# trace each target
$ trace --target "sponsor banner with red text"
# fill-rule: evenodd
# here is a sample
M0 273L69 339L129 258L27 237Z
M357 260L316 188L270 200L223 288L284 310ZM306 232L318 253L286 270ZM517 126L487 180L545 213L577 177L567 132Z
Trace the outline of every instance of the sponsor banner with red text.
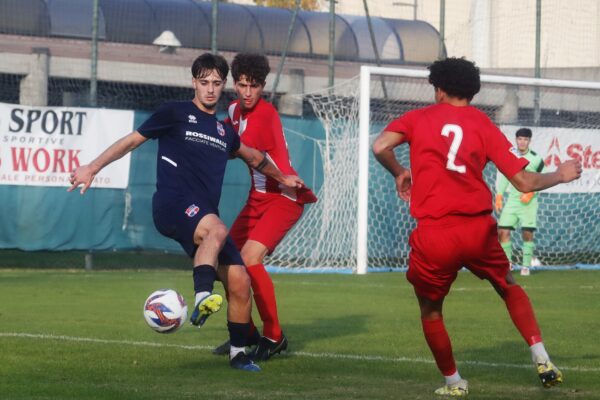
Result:
M60 186L69 187L69 173L78 166L89 163L115 141L133 130L134 112L130 111L85 108L59 107L37 107L0 103L0 184L9 185L44 186ZM104 188L126 188L128 184L131 155L127 155L104 168L95 178L93 187Z
M554 172L559 164L570 159L579 159L583 167L581 179L565 184L561 184L543 191L547 193L595 193L600 192L600 130L587 129L541 127L501 125L500 128L510 141L515 145L515 132L522 127L526 127L532 130L532 136L530 148L542 157L545 163L544 172Z

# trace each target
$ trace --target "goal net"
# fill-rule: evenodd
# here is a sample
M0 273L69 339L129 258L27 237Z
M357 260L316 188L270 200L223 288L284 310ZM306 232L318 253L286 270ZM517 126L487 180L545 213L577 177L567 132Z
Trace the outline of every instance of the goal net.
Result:
M427 81L428 71L371 67L362 67L361 76L321 92L305 95L325 128L326 138L318 143L323 163L323 184L318 194L319 202L309 207L302 219L270 259L270 264L291 268L347 269L360 274L372 269L406 268L409 250L408 237L415 224L405 203L398 199L392 177L376 161L369 150L373 139L392 120L408 110L432 104L434 91ZM579 181L540 193L534 256L545 266L581 267L600 264L600 86L596 83L482 75L482 90L471 103L485 112L502 130L514 144L514 132L520 127L529 127L534 132L530 148L544 158L547 172L555 169L558 162L573 158L581 158L585 171ZM512 234L514 250L512 263L519 264L522 260L520 229ZM489 162L484 172L485 179L494 193L498 170ZM397 156L403 165L409 166L408 146L398 146Z

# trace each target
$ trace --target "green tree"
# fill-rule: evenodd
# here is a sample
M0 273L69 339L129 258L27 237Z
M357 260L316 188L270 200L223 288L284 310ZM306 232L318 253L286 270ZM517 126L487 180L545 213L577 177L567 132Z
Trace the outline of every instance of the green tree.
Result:
M254 0L257 5L262 6L282 8L292 9L295 8L296 0ZM300 8L306 10L319 10L319 0L301 0Z

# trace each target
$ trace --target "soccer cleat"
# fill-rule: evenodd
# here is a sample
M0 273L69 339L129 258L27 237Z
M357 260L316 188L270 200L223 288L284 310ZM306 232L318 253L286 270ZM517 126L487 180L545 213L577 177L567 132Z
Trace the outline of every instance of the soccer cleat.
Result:
M230 340L228 340L223 343L212 350L213 355L229 355L230 349ZM247 338L246 347L256 346L258 343L261 336L255 329L253 334Z
M527 267L521 267L520 274L522 276L529 276L530 274L530 269Z
M230 351L230 340L228 340L216 347L212 350L212 354L217 355L228 355Z
M563 382L562 373L552 362L548 360L540 362L540 359L536 363L537 372L542 384L545 388L549 388L559 384Z
M434 392L436 395L454 397L464 397L468 395L468 381L463 379L453 384L443 386L443 387L439 388Z
M220 310L223 301L222 297L218 294L211 294L203 298L201 301L199 301L196 305L192 313L190 318L190 322L194 325L200 327L204 324L207 318L214 313Z
M288 341L286 337L282 331L281 339L277 342L270 339L266 337L261 337L256 348L250 355L251 358L256 361L260 360L265 361L269 360L273 355L278 354L287 349L288 345Z
M242 351L234 356L230 361L230 365L233 369L237 369L246 371L255 372L259 372L261 371L260 367L256 364Z

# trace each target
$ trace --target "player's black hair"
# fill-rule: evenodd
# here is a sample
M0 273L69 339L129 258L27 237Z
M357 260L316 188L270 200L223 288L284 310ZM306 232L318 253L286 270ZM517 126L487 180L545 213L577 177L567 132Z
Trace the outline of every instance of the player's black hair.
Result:
M246 53L239 53L234 58L231 65L232 75L235 82L239 81L242 75L246 77L251 82L256 82L262 85L266 84L266 78L270 70L269 62L266 56L260 54Z
M229 72L229 66L227 62L223 56L211 54L212 53L204 53L196 58L192 65L191 70L193 78L203 78L209 75L213 70L217 71L222 80L226 80L227 76Z
M530 138L532 137L532 133L531 129L527 128L521 128L517 130L515 136L518 137L525 137Z
M445 59L436 61L427 68L430 70L429 81L435 88L439 88L450 96L470 100L479 92L481 85L479 68L475 66L475 63L462 58L449 57Z

